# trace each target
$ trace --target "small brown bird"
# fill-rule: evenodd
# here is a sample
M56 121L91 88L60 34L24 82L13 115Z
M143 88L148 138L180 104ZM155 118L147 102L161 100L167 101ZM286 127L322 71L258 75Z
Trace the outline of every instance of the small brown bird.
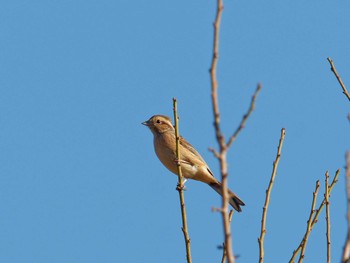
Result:
M175 130L169 117L162 115L156 115L151 117L148 121L141 123L150 129L154 136L154 148L157 156L164 166L173 173L177 175L176 143ZM221 184L215 177L204 160L191 144L181 137L180 138L180 150L181 156L180 161L182 173L185 178L192 179L206 183L215 190L218 194L222 194ZM242 211L240 206L245 206L244 202L231 191L229 189L229 202L233 208L239 212Z

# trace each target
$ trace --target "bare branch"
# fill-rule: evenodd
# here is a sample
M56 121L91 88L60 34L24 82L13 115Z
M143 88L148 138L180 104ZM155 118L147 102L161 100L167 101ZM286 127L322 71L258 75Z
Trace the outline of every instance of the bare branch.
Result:
M349 101L350 101L350 95L345 86L337 71L331 58L328 57L327 59L331 66L331 69L338 81L340 85L343 90L344 95L345 94Z
M316 223L318 222L318 218L326 202L324 198L319 207L315 212L314 216L311 223L310 230L311 231ZM294 261L296 257L301 250L303 246L303 243L305 236L304 237L297 248L293 252L293 254L289 262L290 263L294 263ZM339 168L336 172L332 182L330 186L329 187L329 196L334 186L338 181L338 177L340 172ZM308 223L309 225L309 220Z
M295 258L300 250L301 250L300 257L298 262L302 262L304 256L306 245L308 238L309 235L312 229L312 218L315 212L315 208L317 196L320 184L319 185L319 181L317 181L315 190L313 193L313 197L311 209L309 218L307 222L307 228L303 238L299 246L293 253L292 257L289 262L290 263L294 263Z
M324 198L318 209L317 208L316 213L312 222L311 228L312 227L313 229L314 225L318 222L319 213L320 214L326 202L325 198ZM340 170L339 168L336 172L332 182L330 186L329 187L329 195L330 195L332 190L334 186L338 181L338 177L340 172Z
M236 130L227 143L227 147L230 147L231 145L236 139L241 130L245 127L245 124L253 111L255 108L255 103L257 96L261 89L261 84L259 83L252 97L251 101L250 106L247 112L243 117L240 124Z
M186 255L187 261L188 263L192 263L191 255L190 240L189 233L188 235L187 220L186 209L184 197L184 188L183 179L180 162L181 157L180 153L179 140L179 128L178 123L177 106L177 102L176 98L173 98L173 103L174 119L175 125L176 147L176 157L178 161L177 163L178 171L178 184L177 189L179 193L180 202L182 218L182 231L184 236L186 248Z
M221 19L223 8L224 8L222 0L217 0L217 6L216 17L213 25L214 27L213 50L212 61L210 70L211 82L211 91L212 103L214 118L214 125L217 139L219 144L220 150L225 148L225 141L222 133L220 127L220 118L219 105L217 91L218 87L218 83L216 75L216 72L219 54L219 35Z
M306 245L310 234L312 229L311 226L311 222L313 217L315 213L315 209L317 197L320 185L319 180L316 183L316 187L314 193L313 192L313 197L311 209L309 218L307 223L307 227L302 243L302 245L299 260L298 262L300 263L303 261L305 254Z
M224 136L221 131L220 126L220 116L218 98L217 90L218 88L218 83L216 73L217 66L219 54L219 36L220 26L223 8L224 8L222 0L217 0L217 4L216 17L213 26L214 26L213 49L212 61L210 70L211 84L211 91L212 103L214 119L214 124L216 137L219 147L219 154L216 154L220 164L221 179L222 187L222 207L221 212L223 220L224 233L225 237L225 244L227 259L228 263L234 263L235 261L232 246L232 241L230 223L228 213L228 200L229 196L228 191L228 186L227 178L228 174L227 165L227 147Z
M261 224L261 229L260 238L258 238L259 248L259 262L262 263L264 262L264 239L266 232L266 219L270 198L271 193L274 181L277 173L277 169L281 155L281 152L285 136L285 131L284 127L281 131L281 134L278 147L277 154L275 160L273 164L273 168L270 180L268 187L266 191L266 196L265 203L263 209Z
M330 216L329 193L329 177L328 170L325 175L325 192L324 196L326 207L326 228L327 246L327 263L330 263L331 261L330 256L331 258L331 244L330 221Z
M219 153L214 149L210 147L209 146L208 150L213 153L214 156L219 159L220 157Z
M222 258L221 263L225 263L226 261L227 254L226 251L226 245L224 241L223 246L223 254ZM235 210L231 210L229 214L229 221L231 222L234 211Z
M346 263L350 262L350 152L347 152L346 155L346 184L347 204L347 217L348 231L345 243L343 250L342 261L342 263Z

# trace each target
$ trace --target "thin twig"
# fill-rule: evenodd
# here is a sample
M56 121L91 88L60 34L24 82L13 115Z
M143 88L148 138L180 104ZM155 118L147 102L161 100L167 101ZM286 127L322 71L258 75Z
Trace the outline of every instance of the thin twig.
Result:
M227 178L228 174L227 165L227 147L224 136L221 131L220 126L220 118L219 105L217 91L218 87L218 83L216 73L217 66L219 53L219 36L220 26L223 8L224 8L222 0L217 0L217 5L216 16L215 20L213 24L214 28L213 46L213 50L212 61L210 70L211 82L211 91L212 103L214 118L214 124L216 136L219 146L219 153L218 158L220 165L221 176L222 190L222 205L221 212L223 220L224 233L225 237L225 243L227 258L228 263L234 263L235 261L232 246L232 242L231 231L228 213L228 186Z
M346 184L347 204L347 217L348 231L346 239L343 250L342 261L342 263L345 263L350 262L350 152L347 152L346 155Z
M227 147L230 147L231 145L236 139L238 135L245 126L245 124L253 111L255 108L255 103L257 96L261 89L261 84L259 83L252 97L251 102L249 108L247 112L243 117L240 124L227 143Z
M213 153L214 156L219 159L220 157L219 153L214 149L210 147L209 146L208 150Z
M330 216L329 193L329 177L328 170L325 175L325 192L324 196L326 207L326 228L327 246L327 263L329 263L332 261L330 260L331 254L331 239L330 220Z
M333 61L329 56L327 59L331 66L331 69L337 79L339 83L342 88L344 94L345 94L349 101L350 101L350 95L345 86L337 71L336 70L336 69L334 65Z
M306 245L308 240L308 238L311 232L311 225L312 219L315 213L315 209L317 197L320 185L319 180L316 183L316 187L314 192L313 193L313 197L311 209L309 218L307 222L307 227L302 243L302 245L299 260L298 262L300 263L303 261L305 254Z
M184 197L184 188L183 179L180 162L181 154L180 156L179 137L179 128L178 123L177 106L177 102L176 98L173 98L173 103L174 119L175 125L176 147L176 153L178 172L178 184L177 189L179 193L180 202L182 218L182 231L184 236L186 248L186 255L187 261L188 263L192 263L191 255L190 240L189 233L188 235L187 220L186 209Z
M226 251L226 245L224 241L223 246L223 254L222 258L221 263L225 263L226 261L227 254ZM229 214L229 221L231 222L234 211L235 210L231 210Z
M285 136L285 128L282 128L276 158L273 164L273 168L270 180L268 187L266 191L266 196L265 203L263 209L261 224L261 229L260 238L258 238L259 248L259 262L262 263L264 262L264 239L266 232L266 220L267 212L270 200L270 197L272 189L277 172L277 168L280 160L282 148Z
M219 34L221 19L223 8L223 4L222 0L217 0L217 7L216 16L215 20L213 24L214 28L213 49L212 60L210 71L211 81L211 91L212 103L214 118L214 125L217 139L220 147L225 148L225 141L221 132L220 125L220 118L219 105L217 91L218 87L218 83L216 75L216 72L219 54Z
M316 212L311 223L310 231L313 229L314 225L318 222L318 218L325 204L325 200L324 198L320 205L316 211ZM301 250L303 246L304 236L298 247L293 252L293 254L289 262L290 263L294 263L294 261L296 257ZM331 192L334 186L338 181L338 177L340 172L340 170L339 168L336 172L332 182L330 186L329 187L329 194L331 194Z

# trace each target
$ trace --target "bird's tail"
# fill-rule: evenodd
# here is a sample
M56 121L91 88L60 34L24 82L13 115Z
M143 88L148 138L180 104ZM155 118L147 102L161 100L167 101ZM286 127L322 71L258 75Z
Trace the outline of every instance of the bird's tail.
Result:
M228 188L229 198L229 202L230 204L236 211L240 212L242 211L240 206L244 206L245 204L241 199L230 190ZM213 188L218 194L222 195L222 187L220 182L216 182L218 183L212 183L208 185Z

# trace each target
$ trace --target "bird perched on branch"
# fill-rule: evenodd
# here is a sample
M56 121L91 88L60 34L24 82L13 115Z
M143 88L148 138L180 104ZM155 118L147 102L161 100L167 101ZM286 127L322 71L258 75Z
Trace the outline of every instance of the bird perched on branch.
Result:
M219 194L222 195L222 189L221 184L215 177L204 160L191 144L188 143L184 138L180 137L180 154L181 152L180 160L177 160L176 155L176 143L175 130L169 117L162 115L154 115L148 120L142 123L150 129L154 136L154 148L157 156L164 166L173 173L177 175L178 174L177 167L177 162L180 162L182 174L186 179L192 179L206 183ZM229 202L232 207L239 212L242 211L240 206L245 206L244 202L230 190L228 190L229 196Z

